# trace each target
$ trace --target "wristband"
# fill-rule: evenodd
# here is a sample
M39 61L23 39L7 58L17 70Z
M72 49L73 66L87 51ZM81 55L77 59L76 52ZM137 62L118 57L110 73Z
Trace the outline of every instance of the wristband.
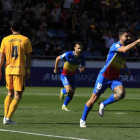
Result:
M29 73L30 73L30 69L27 69L26 72Z
M129 71L129 69L127 68L125 68L125 71Z

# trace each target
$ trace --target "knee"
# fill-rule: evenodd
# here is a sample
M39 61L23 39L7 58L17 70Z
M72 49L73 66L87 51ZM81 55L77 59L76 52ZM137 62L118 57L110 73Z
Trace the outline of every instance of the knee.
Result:
M8 95L6 96L10 96L12 99L14 96L14 94L13 94L9 92L8 91Z
M115 97L114 96L115 100L120 100L124 98L126 93L125 92L124 90L123 92L117 93Z
M68 94L68 95L73 96L74 94L74 89L70 88L66 90Z
M21 95L17 95L13 98L17 98L15 99L20 100L22 99L22 93Z

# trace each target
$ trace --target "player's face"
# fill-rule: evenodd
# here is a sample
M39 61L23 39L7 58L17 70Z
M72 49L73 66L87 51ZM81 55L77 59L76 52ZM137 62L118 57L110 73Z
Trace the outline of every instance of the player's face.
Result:
M130 35L128 33L124 33L121 37L121 39L125 46L129 44L130 42Z
M81 55L81 54L83 50L83 46L81 45L76 44L75 49L75 50L76 55Z

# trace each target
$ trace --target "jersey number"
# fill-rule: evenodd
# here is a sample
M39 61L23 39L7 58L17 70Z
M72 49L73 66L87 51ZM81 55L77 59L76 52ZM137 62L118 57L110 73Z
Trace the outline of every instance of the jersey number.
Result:
M97 89L101 89L102 88L102 84L98 83L97 85Z
M13 46L12 54L12 58L13 57L17 58L18 56L17 50L17 46Z

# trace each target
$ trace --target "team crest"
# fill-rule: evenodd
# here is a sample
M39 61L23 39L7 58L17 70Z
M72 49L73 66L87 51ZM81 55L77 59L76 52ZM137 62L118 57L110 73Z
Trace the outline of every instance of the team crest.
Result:
M115 45L117 48L121 46L118 44Z
M62 57L66 56L65 55L65 54L66 53L62 54Z

